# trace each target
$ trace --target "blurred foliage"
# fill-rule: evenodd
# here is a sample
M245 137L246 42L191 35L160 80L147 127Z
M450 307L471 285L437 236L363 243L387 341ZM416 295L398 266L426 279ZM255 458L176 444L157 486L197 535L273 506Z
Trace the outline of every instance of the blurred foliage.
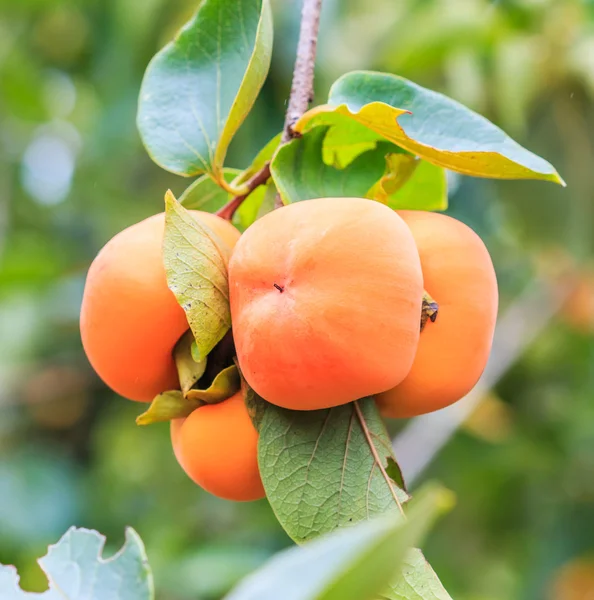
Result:
M163 208L163 192L170 187L178 197L190 182L160 170L143 151L135 127L136 102L143 71L151 57L195 10L196 0L0 0L0 562L17 564L27 588L43 589L45 579L33 560L70 525L96 528L107 535L110 549L121 546L123 525L132 525L145 540L161 600L217 599L239 578L289 542L265 502L238 505L217 500L197 489L183 474L173 458L166 425L139 429L133 421L143 408L110 394L91 371L80 346L77 318L86 269L99 248L120 229ZM501 287L502 311L536 274L536 265L556 247L582 261L592 259L594 220L594 145L594 3L580 0L324 0L316 97L322 102L332 81L346 70L361 68L392 71L448 94L490 117L526 146L554 163L569 185L566 190L539 182L496 182L451 176L449 212L469 224L483 236L494 258ZM557 319L546 330L497 387L479 413L436 459L428 473L456 492L458 504L427 543L426 556L456 600L573 599L576 586L593 586L581 567L594 550L594 337L574 320ZM253 112L232 144L227 165L244 168L282 125L297 34L298 0L275 0L276 43L271 75Z

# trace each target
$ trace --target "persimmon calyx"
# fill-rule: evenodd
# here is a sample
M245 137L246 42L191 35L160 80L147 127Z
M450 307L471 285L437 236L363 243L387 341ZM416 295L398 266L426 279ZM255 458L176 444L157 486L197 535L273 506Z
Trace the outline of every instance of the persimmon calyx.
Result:
M435 322L437 318L439 310L439 306L437 302L425 291L423 295L421 312L420 325L420 331L422 332L425 328L427 321Z

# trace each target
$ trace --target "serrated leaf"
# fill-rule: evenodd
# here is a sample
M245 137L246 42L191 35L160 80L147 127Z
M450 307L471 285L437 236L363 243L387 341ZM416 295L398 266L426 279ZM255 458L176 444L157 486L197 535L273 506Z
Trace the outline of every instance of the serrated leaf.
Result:
M22 591L19 586L19 577L14 567L0 565L0 597L4 600L96 600L153 600L154 596L153 580L142 540L132 528L126 528L126 542L117 554L108 559L102 559L102 554L105 538L96 532L84 529L71 528L60 540L57 544L50 546L47 555L37 561L47 576L49 585L48 591L37 594Z
M170 171L187 177L210 172L216 180L223 182L221 169L230 141L251 109L268 73L272 48L272 19L268 0L204 0L194 18L185 25L173 41L163 48L153 59L147 68L141 88L137 121L140 133L147 150L155 162Z
M231 197L230 193L219 185L210 175L203 175L194 181L183 193L179 198L179 202L187 209L204 211L214 213L228 202ZM222 170L222 175L227 183L229 184L242 172L237 169L226 168Z
M338 169L323 162L323 146L329 127L319 127L281 147L277 152L271 163L271 171L274 182L285 204L314 198L331 197L364 197L369 190L383 175L385 168L385 160L382 152L372 150L359 155L343 169Z
M217 374L212 383L207 389L190 389L186 395L186 399L199 403L199 405L206 404L212 404L220 402L234 395L240 388L240 382L239 373L235 365L231 365Z
M406 555L401 567L400 574L394 578L383 593L379 596L378 600L453 600L445 589L436 574L419 549L413 548Z
M300 548L292 548L279 554L261 569L245 580L228 596L227 600L347 600L361 600L372 597L381 592L398 571L410 547L420 542L436 518L443 510L442 495L445 491L434 489L424 494L418 505L411 510L408 521L394 514L382 516L326 535Z
M260 470L267 497L280 523L291 538L300 543L343 526L387 512L398 512L400 505L408 500L408 494L398 487L384 472L389 458L394 458L389 437L372 398L366 398L357 402L324 410L308 411L292 411L267 404L260 423L258 451ZM373 447L369 444L368 437L373 441ZM363 420L359 420L358 409Z
M381 180L373 187L368 196L382 202L395 209L402 209L436 211L446 210L448 205L448 196L446 172L443 168L406 153L388 155L386 159L388 166L387 172Z
M169 191L165 199L164 261L168 285L186 314L190 328L195 338L199 359L204 359L227 332L231 326L227 269L227 261L231 251L214 232L191 217Z
M541 179L565 184L552 165L519 145L488 120L448 97L420 86L401 77L380 73L358 71L343 75L331 88L328 105L317 107L307 112L295 126L295 130L302 133L320 125L337 124L341 118L353 119L414 154L439 166L472 176L511 179Z
M172 390L157 395L151 403L148 409L136 418L136 425L144 426L160 422L168 422L174 419L185 418L202 405L202 403L185 396L180 390Z
M190 329L179 341L176 345L173 352L174 360L176 364L182 394L186 394L191 387L202 377L206 369L207 363L206 357L198 361L194 360L192 353L192 348L195 344L194 335Z

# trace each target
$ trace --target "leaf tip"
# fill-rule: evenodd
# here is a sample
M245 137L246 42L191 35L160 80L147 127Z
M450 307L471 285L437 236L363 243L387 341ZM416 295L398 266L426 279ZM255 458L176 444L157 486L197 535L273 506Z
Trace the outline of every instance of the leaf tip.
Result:
M165 194L164 200L165 202L165 206L167 207L177 202L177 200L174 195L172 191L168 189Z
M551 179L553 182L558 184L565 188L567 187L567 184L557 171L555 171Z

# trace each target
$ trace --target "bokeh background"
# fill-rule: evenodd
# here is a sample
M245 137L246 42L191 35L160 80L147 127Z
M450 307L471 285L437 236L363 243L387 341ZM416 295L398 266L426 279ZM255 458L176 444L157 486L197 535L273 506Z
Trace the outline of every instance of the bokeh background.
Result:
M289 544L266 503L234 504L212 498L192 484L174 461L166 426L137 427L133 420L142 408L113 395L93 374L82 352L77 320L86 269L100 247L119 230L162 209L163 192L169 187L178 195L190 182L160 170L145 154L135 128L136 100L146 62L196 9L197 0L0 0L0 562L18 565L25 588L41 591L46 583L34 560L72 524L98 529L108 537L108 552L122 544L125 524L134 526L145 540L161 600L213 600L277 550ZM569 269L562 292L570 299L551 309L533 341L444 448L414 485L437 478L458 495L457 507L436 529L424 550L455 600L585 600L594 596L594 280L591 269L594 223L594 2L576 0L325 0L318 61L317 95L322 102L333 80L347 70L362 68L392 71L450 95L492 119L520 142L554 163L568 183L567 189L541 182L496 182L452 176L450 213L470 224L483 236L493 256L501 286L502 314L512 306L518 319L529 321L545 296L517 306L524 290L536 282L556 289L558 272ZM275 0L275 52L270 76L253 113L232 145L228 166L246 166L259 148L281 128L297 36L299 1Z

